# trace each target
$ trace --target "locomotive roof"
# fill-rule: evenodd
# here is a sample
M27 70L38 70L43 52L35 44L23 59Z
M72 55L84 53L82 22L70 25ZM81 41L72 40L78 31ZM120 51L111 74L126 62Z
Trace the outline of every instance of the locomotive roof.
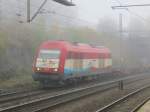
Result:
M105 52L109 53L111 51L109 49L103 46L93 46L92 44L92 46L88 44L80 43L73 42L72 44L72 42L64 41L60 40L62 41L58 40L60 41L47 41L43 43L42 44L40 47L41 48L48 48L52 46L58 48L64 48L71 51L75 51L79 52L80 49L80 51L89 52L89 51L92 52L103 52L107 53Z

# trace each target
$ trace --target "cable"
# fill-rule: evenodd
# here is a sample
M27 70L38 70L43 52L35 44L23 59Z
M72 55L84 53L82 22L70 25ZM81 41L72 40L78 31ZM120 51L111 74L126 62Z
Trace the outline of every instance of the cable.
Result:
M51 28L48 27L51 25L44 23L46 24L42 24L37 22L33 22L29 24L24 21L26 20L22 21L15 18L13 18L13 22L15 22L19 23L23 25L32 25L30 26L35 25L41 26L41 27L37 27L40 28L42 27L42 30L43 28L47 30ZM62 29L65 29L69 27L62 25L57 26ZM1 21L2 22L8 22L9 18L6 18ZM55 24L52 25L54 25L55 27ZM57 23L56 26L57 24L58 25Z
M33 16L32 15L31 20L29 17L29 22L32 22L39 13L44 6L47 2L47 0L44 0L44 1L40 6ZM30 11L30 10L29 9L29 11Z
M45 13L52 13L50 14L61 16L69 19L76 20L88 23L96 25L93 23L79 18L75 19L72 17L62 14L59 13L55 11L45 9L44 7L40 13L43 14L41 13L45 14L43 13L47 14ZM31 7L38 8L39 8L37 5L33 4L31 4ZM43 12L44 11L46 12Z
M19 15L16 13L15 12L13 13L7 10L7 11L4 12L8 14L15 15L12 17L16 17L14 16L19 17L17 16L22 17L26 17L22 15ZM13 18L11 19L20 23L26 23L26 20L24 20L17 18L19 19ZM74 24L78 24L77 23L72 21L68 21L68 19L63 19L62 21L66 23L67 25L67 23L72 24L70 23ZM5 20L6 21L7 20L8 22L9 19L6 15L4 20L3 18L3 22ZM77 20L77 22L78 22L78 21ZM34 23L35 23L35 22L34 21ZM43 26L44 26L44 25L43 24Z
M119 3L120 6L122 6L122 4L120 0L114 0L118 3Z
M136 5L125 5L119 6L115 6L113 7L118 8L131 7L141 7L146 6L150 6L150 4L138 4Z
M70 16L67 16L59 13L55 11L45 10L44 8L43 12L40 13L42 14L46 14L46 13L59 16L64 17L70 20L75 21L79 21L77 22L81 21L80 22L90 23L90 24L95 26L96 24L90 22L85 20L79 19L81 18L76 18L76 19Z
M62 14L58 13L58 12L45 9L44 9L39 13L43 14L47 14L46 13L59 16L63 17L67 19L69 19L69 22L71 19L73 23L73 21L80 22L78 21L82 22L89 23L94 26L97 24L94 24L88 21L77 18L75 19L72 17ZM148 21L146 19L133 12L129 10L128 11L128 12L134 15L139 18L140 18L144 21ZM25 15L26 14L22 15L24 14L14 13L16 16L24 17ZM39 7L32 4L31 6L35 8L37 8ZM116 1L121 5L123 4L118 0L114 0ZM8 12L8 11L6 12L12 14L12 12ZM21 1L19 4L22 3ZM17 7L17 8L21 9L18 7ZM26 8L22 9L23 10ZM67 20L67 22L68 22L68 21Z
M70 16L65 15L57 12L56 11L48 10L44 8L40 13L42 14L46 14L46 13L54 15L56 15L67 18L68 19L74 21L78 21L92 24L95 26L96 24L93 23L79 18L74 18Z
M126 11L127 11L131 14L139 18L143 21L146 22L150 22L150 21L149 21L143 17L134 12L130 10L129 11L129 7ZM121 6L122 6L122 2L121 4L120 0L114 0L117 1L120 5ZM148 3L147 5L149 5Z
M150 22L150 21L146 21L148 20L134 12L132 12L132 11L128 9L127 11L131 14L132 14L137 17L140 18L141 18L142 21L146 22Z
M79 18L75 18L62 14L59 13L55 11L48 10L44 8L43 10L42 8L42 12L41 10L40 14L44 14L48 13L54 15L60 16L70 20L80 22L78 21L83 22L85 23L83 24L87 23L93 26L96 26L96 24L85 20ZM31 7L36 8L36 9L39 8L39 7L33 4L31 4ZM22 15L18 13L18 15L16 12L17 16L21 16ZM20 2L19 4L23 3L24 2ZM19 8L18 6L17 8ZM25 5L25 2L24 3ZM25 11L25 8L24 9ZM23 10L23 9L22 8L22 10ZM24 16L25 16L25 15L24 14Z

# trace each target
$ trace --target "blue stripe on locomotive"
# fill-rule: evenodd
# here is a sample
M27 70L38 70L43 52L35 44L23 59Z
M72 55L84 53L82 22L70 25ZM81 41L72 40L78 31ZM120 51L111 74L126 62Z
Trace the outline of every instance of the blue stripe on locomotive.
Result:
M71 75L77 73L85 73L89 72L89 68L81 69L71 69L65 68L64 71L64 75L69 76L67 75Z

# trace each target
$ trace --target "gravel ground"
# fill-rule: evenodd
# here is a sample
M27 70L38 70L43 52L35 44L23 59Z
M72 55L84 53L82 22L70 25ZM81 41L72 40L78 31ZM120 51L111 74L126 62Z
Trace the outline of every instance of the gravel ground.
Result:
M132 110L147 98L150 96L150 88L149 88L147 89L146 89L143 91L135 95L131 98L129 98L123 102L119 103L121 104L115 105L111 110L110 108L109 112L130 112L128 111Z
M41 88L41 86L39 82L37 81L33 81L32 77L30 76L26 76L28 77L23 78L25 77L21 78L23 77L16 79L18 78L11 79L7 81L3 82L0 82L0 94L10 92L19 91L17 92L22 91L36 89ZM78 85L75 86L80 86L80 85L82 86L83 84L92 83L103 82L108 81L119 78L124 77L121 75L114 75L112 79L112 76L111 78L107 77L101 77L100 79L96 80L81 82L80 81ZM126 74L125 78L127 76ZM52 88L47 88L50 89Z
M117 99L126 94L127 94L132 91L143 86L143 85L148 84L150 83L150 79L147 79L140 81L127 85L123 91L117 90L119 89L114 89L107 91L102 92L98 94L90 95L92 96L85 97L79 100L74 101L69 103L67 103L63 105L57 106L57 108L54 107L53 109L49 110L49 112L93 112L98 109L104 106Z
M99 80L96 81L87 81L79 84L75 86L67 86L59 88L48 88L48 90L43 91L39 88L40 91L42 91L42 93L32 96L30 96L20 99L10 101L12 102L7 102L0 105L0 109L1 107L14 106L12 105L17 104L29 101L40 98L48 96L52 96L57 94L63 92L70 90L71 90L83 87L88 87L89 84L89 86L94 84L99 83ZM104 80L102 81L100 82L102 82L106 81ZM109 79L108 79L106 80L111 80ZM28 94L27 92L26 94ZM30 94L30 91L29 92Z
M150 112L150 101L148 101L145 105L140 108L137 112Z

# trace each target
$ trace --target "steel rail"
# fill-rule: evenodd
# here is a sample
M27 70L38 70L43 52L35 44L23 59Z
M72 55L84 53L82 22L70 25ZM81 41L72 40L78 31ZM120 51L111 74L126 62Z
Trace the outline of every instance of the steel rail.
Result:
M43 91L39 92L41 91L37 92L39 91L32 93L33 92L29 93L25 94L27 93L23 94L20 95L19 93L19 95L7 98L4 98L0 99L0 105L4 105L4 102L6 106L7 102L12 103L13 105L14 101L17 102L15 101L20 102L22 102L20 100L27 98L28 100L29 96L31 98L33 96L35 96L35 98L40 95L45 95L43 94L47 95L46 94L52 95L54 95L53 93L51 94L50 93L49 91L45 91L41 92ZM124 84L127 84L135 82L141 80L145 79L145 77L142 77L140 78L135 79L131 80L127 81L129 82L124 82ZM55 94L58 92L61 93L59 92L63 92L63 90L58 90L60 91L55 91L57 92L54 91Z
M36 91L42 88L34 88L36 89L31 89L19 91L14 91L4 92L0 94L0 99L3 97L8 97L13 95L25 93L25 92Z
M143 105L144 107L144 104L148 102L150 99L150 97L148 97L148 98L143 101L143 102L138 105L131 111L129 112L137 112Z
M39 89L31 90L19 91L15 92L11 92L1 93L0 96L0 103L2 98L3 100L5 96L8 100L9 98L7 97L11 97L9 96L14 97L14 95L22 94L30 92L34 91L33 92L38 90L42 88L37 88ZM140 75L135 76L138 77L142 75ZM148 75L144 75L142 76L146 76ZM129 78L133 78L131 77L133 76L129 77ZM125 78L124 80L126 80ZM119 77L119 79L120 79L120 78Z
M80 95L80 96L69 99L60 101L60 102L55 103L46 107L46 106L41 108L37 110L31 111L34 112L44 112L53 107L66 103L71 101L76 100L82 97L85 97L94 93L98 92L100 91L95 91L97 92L93 92L82 95L84 96ZM108 87L104 89L102 89L103 92L107 90L109 90L117 87L115 86L111 86L113 87ZM129 81L128 84L130 83ZM136 80L135 79L135 81L136 81Z
M115 101L101 108L94 112L103 112L111 108L112 108L112 106L119 104L119 103L124 101L128 98L131 97L136 94L144 90L145 89L150 88L150 85L143 87L135 91L130 93Z
M57 94L53 96L48 96L41 98L26 102L22 103L12 106L4 108L0 108L0 112L7 112L18 110L23 108L26 107L40 104L48 101L51 102L51 106L53 106L63 103L67 102L71 100L74 100L78 98L82 97L86 95L93 94L101 90L108 89L109 89L111 88L107 86L110 85L115 84L121 80L122 82L122 80L126 80L136 78L140 76L140 77L144 76L148 76L146 75L135 75L137 76L132 76L124 78L122 78L112 81L105 82L97 84L92 85L92 86L81 88L76 89L61 93L62 94ZM50 108L50 104L49 102L49 106L43 107L42 105L42 108L38 109L30 110L33 112L38 112L44 109ZM65 97L70 97L70 99L69 100L65 99L66 100L62 99ZM108 87L106 88L106 87L102 89L98 89L98 88L106 86ZM77 95L76 98L73 98L72 95ZM83 94L84 92L84 95L81 95L81 93ZM39 106L35 106L37 107Z
M48 94L52 91L46 90L40 90L42 89L37 90L33 91L34 90L30 91L24 91L14 92L3 94L0 95L0 105L4 103L10 102L9 103L12 101L13 104L13 101L20 100L18 99L22 100L23 98L30 97L34 95L39 95L43 93L44 96L44 94ZM59 93L64 91L66 89L60 89L56 91L54 91L55 95L58 91ZM66 90L70 90L73 88L70 88Z
M62 97L71 96L74 94L79 93L77 94L81 94L81 91L86 93L88 92L84 90L87 90L88 88L88 90L92 92L92 93L89 94L92 94L94 92L90 90L92 89L90 88L95 88L103 85L101 84L99 85L97 85L85 88L77 89L70 91L69 91L59 94L53 96L49 96L42 98L36 99L31 101L16 105L5 108L0 109L0 112L9 112L15 110L19 110L19 108L22 108L26 106L29 107L27 106L32 106L38 104L39 102L39 104L47 101L52 102L58 101L59 102L62 103L62 101L60 102L60 100ZM53 106L54 103L53 102L51 106ZM57 102L54 104L59 104ZM97 90L96 88L95 92ZM39 110L38 108L37 112ZM48 107L43 107L46 108ZM85 97L85 94L84 95Z
M6 92L8 93L4 93L0 94L0 99L2 97L6 97L17 94L17 93L21 93L19 92Z
M43 93L47 91L42 90L44 91L40 90L38 91L29 91L27 92L28 91L24 92L19 93L21 92L15 94L11 94L7 97L6 98L7 94L5 97L1 97L0 100L0 104L7 102L14 101L15 99L15 101L19 99L22 99L26 97L30 97L34 95L38 95ZM13 96L10 96L11 95Z

